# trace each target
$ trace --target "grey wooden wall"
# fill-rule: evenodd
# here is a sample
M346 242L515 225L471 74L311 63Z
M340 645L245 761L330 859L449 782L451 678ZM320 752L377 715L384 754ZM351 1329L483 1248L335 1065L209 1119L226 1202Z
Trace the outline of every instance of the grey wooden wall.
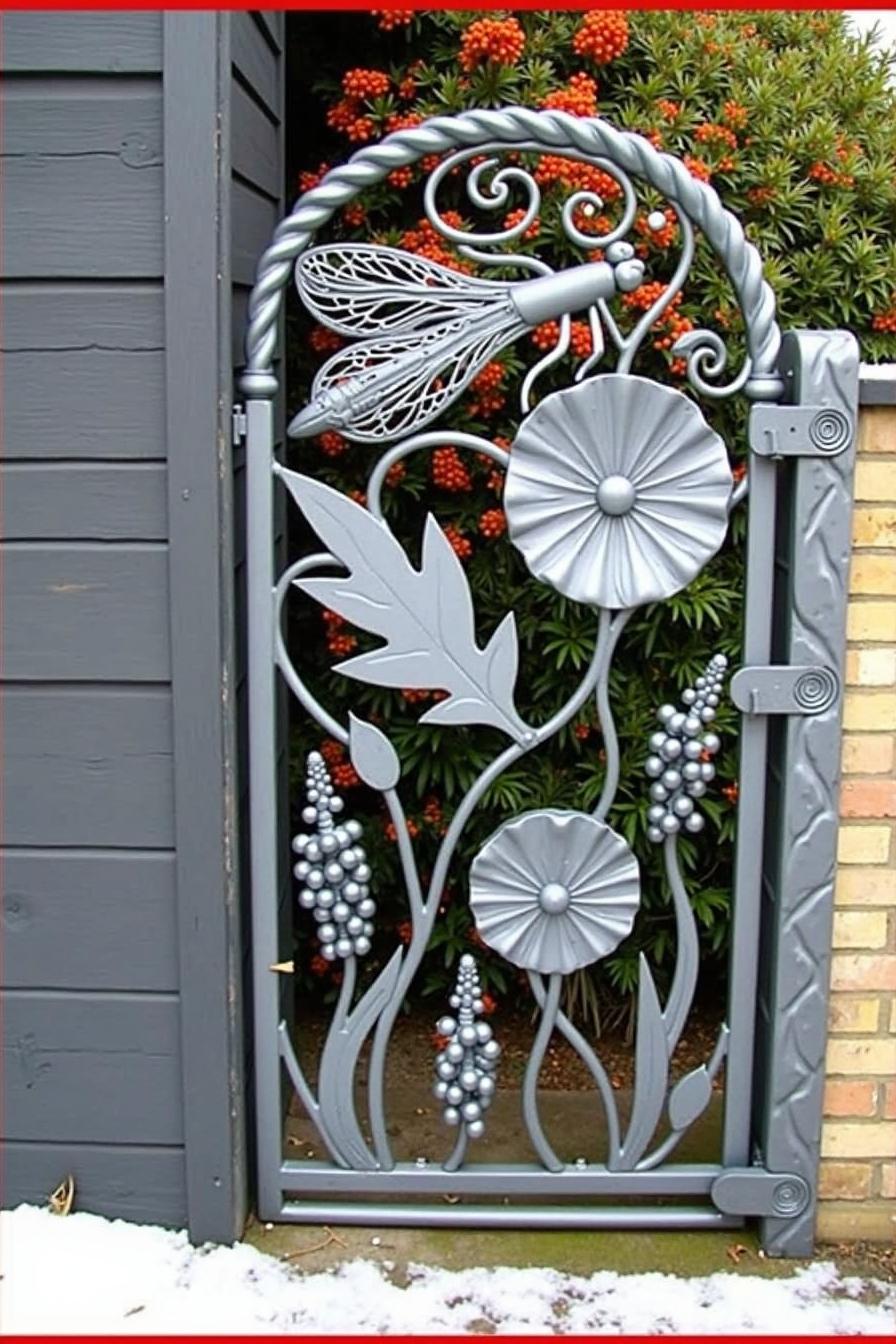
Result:
M2 25L2 349L3 811L2 830L3 1202L40 1201L67 1172L76 1176L78 1209L190 1227L194 1237L226 1239L240 1230L246 1205L236 711L240 670L235 653L234 542L242 524L233 507L230 428L232 338L254 263L280 213L278 21L243 13L6 13Z

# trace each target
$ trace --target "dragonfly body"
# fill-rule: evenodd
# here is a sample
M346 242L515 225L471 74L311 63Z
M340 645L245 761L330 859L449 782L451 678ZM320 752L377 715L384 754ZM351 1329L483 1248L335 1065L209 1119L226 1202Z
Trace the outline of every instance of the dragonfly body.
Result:
M297 284L305 305L318 318L336 330L362 339L331 357L316 376L310 402L289 424L289 437L306 438L332 428L360 442L377 442L410 434L437 417L499 351L529 329L637 287L644 273L628 244L615 244L607 251L610 258L518 283L473 279L423 259L389 249L356 244L341 249L313 248L297 264Z

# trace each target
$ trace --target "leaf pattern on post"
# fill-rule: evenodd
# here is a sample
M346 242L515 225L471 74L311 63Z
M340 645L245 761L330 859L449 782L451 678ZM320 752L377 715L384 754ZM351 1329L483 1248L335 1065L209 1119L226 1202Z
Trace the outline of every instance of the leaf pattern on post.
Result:
M476 643L473 603L464 570L436 520L428 514L423 535L421 568L416 570L386 524L340 492L300 474L281 468L280 474L306 519L325 545L349 570L348 577L300 579L294 583L302 591L356 625L385 639L385 646L338 663L334 670L366 682L399 688L410 686L448 691L448 698L428 710L420 721L445 724L483 724L499 728L516 742L526 741L529 732L512 701L519 655L514 616L509 612L482 650Z

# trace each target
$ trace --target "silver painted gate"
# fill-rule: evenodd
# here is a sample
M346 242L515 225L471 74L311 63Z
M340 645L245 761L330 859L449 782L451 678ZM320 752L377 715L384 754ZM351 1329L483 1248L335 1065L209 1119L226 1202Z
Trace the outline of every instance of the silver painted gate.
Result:
M248 444L251 837L259 1216L275 1220L504 1226L735 1226L756 1215L771 1254L807 1254L812 1242L830 935L852 462L858 375L856 342L845 332L780 332L759 256L712 189L644 140L598 120L516 108L436 119L362 150L299 200L261 260L251 305L239 424ZM608 679L618 638L633 611L685 588L719 548L748 494L747 586L743 665L733 669L709 648L704 676L644 728L650 840L661 847L677 928L676 968L665 1003L641 957L632 1113L624 1122L599 1053L560 1009L564 976L609 954L632 931L642 878L630 846L609 825L620 769ZM543 809L496 821L466 876L479 937L527 977L540 1016L520 1095L533 1161L501 1165L476 1159L501 1077L500 1025L484 1022L475 957L461 957L455 992L437 1025L442 1043L420 1097L434 1096L452 1137L442 1151L399 1163L390 1149L384 1077L390 1034L438 919L439 897L464 825L499 773L554 735L593 697L608 751L603 791L594 811ZM518 648L512 612L481 648L475 637L475 597L439 523L426 517L418 569L383 520L380 492L390 465L449 441L506 467L504 500L509 532L533 579L595 609L594 649L588 670L547 723L527 724L514 703ZM404 820L398 754L379 727L355 716L338 723L307 687L281 632L285 602L296 590L385 641L333 671L379 685L442 690L423 720L455 728L484 723L502 730L508 744L462 799L424 885ZM702 829L701 798L712 788L715 710L725 695L743 712L728 1014L708 1059L673 1085L668 1065L691 1008L698 972L697 929L678 861L679 835ZM358 824L345 818L321 756L308 756L302 831L287 850L278 833L276 702L281 679L309 715L347 748L358 776L383 796L397 833L412 934L362 992L356 977L373 935L377 889ZM288 428L298 439L330 429L385 450L368 483L366 507L274 458L273 361L283 289L294 274L304 307L347 340L317 373L310 402ZM443 156L425 184L424 209L437 234L482 266L517 267L518 280L476 279L389 247L317 242L317 232L365 187L429 154ZM691 396L631 372L639 347L686 280L699 231L727 273L743 314L747 355L733 376L722 338L702 328L680 339ZM574 212L602 206L593 192L574 191L563 210L563 230L584 261L560 273L512 248L538 213L539 192L524 155L541 151L593 164L619 184L624 207L620 224L603 237L579 231ZM296 912L344 974L315 1077L306 1076L281 999L291 951L278 940L278 892L286 865L294 865ZM438 419L495 353L545 321L557 323L557 343L523 379L518 434L510 453L482 437L438 429ZM540 1110L538 1075L552 1034L562 1034L587 1067L608 1138L602 1162L562 1161ZM614 320L614 300L640 285L645 270L628 238L645 185L668 201L681 233L681 257L670 283L626 336ZM479 210L504 209L512 189L527 202L513 227L464 234L439 213L439 184L458 171ZM735 485L722 439L706 424L700 401L738 395L750 400L748 477ZM714 1078L726 1066L724 1134L715 1163L675 1163L675 1146L709 1103ZM271 545L275 492L283 491L322 546L277 574ZM568 349L571 313L587 311L595 349L569 387L538 399L539 376ZM282 1114L293 1093L314 1126L324 1158L285 1158ZM358 1086L359 1058L369 1047L364 1093Z

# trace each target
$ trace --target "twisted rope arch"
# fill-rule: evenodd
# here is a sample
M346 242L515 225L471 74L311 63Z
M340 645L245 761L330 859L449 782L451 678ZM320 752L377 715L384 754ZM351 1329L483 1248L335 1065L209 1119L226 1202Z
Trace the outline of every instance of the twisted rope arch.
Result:
M295 262L321 226L365 188L380 182L394 169L411 164L428 155L493 140L512 145L533 140L547 151L564 149L611 159L623 170L646 181L682 209L701 230L725 266L743 310L751 372L744 391L754 399L775 399L781 387L774 373L782 337L775 318L775 296L763 275L762 261L756 248L747 241L738 219L725 208L714 188L694 178L681 160L655 149L649 141L635 133L617 130L601 118L578 118L558 110L539 111L515 106L500 110L473 110L450 117L435 117L414 128L396 131L374 145L363 147L344 164L331 170L318 185L303 195L275 231L273 240L260 259L249 303L249 324L246 336L246 369L240 383L245 396L270 397L278 386L270 371L277 343L277 322L284 290Z

